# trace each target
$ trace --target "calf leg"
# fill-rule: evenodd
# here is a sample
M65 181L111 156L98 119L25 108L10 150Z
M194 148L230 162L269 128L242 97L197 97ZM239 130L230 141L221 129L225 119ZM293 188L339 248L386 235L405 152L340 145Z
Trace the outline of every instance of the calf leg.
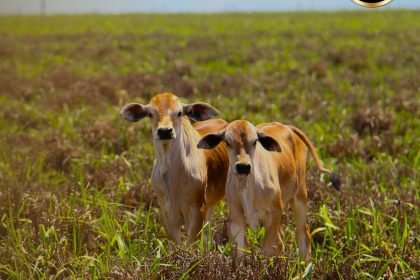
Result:
M311 254L310 233L309 228L306 221L307 220L307 216L306 212L307 208L307 199L306 176L306 170L307 152L306 147L302 149L296 149L295 153L297 173L296 184L297 188L297 192L294 198L292 199L291 204L295 219L296 225L296 229L295 233L296 239L299 249L299 255L306 260ZM297 144L303 146L304 144L300 141L298 141Z
M180 220L178 219L174 219L174 213L169 213L165 210L163 205L160 205L160 216L166 232L169 239L177 245L180 246L181 244L181 222L177 220Z
M272 217L267 218L264 224L266 231L265 237L262 246L262 254L270 256L277 255L281 254L284 250L284 245L280 233L281 214L281 210L276 213L270 216Z
M306 200L301 197L297 196L291 204L295 219L296 225L296 232L295 230L296 239L299 249L299 254L302 258L307 259L311 254L310 239L310 235L309 228L306 222Z
M196 205L191 207L190 207L188 211L185 216L186 216L186 221L185 221L188 238L187 239L187 246L190 246L197 238L199 233L202 228L203 224L203 218L200 210L201 206L202 205Z
M216 205L210 205L212 206L207 206L206 210L204 214L205 219L205 223L210 222L212 216L214 212Z
M243 249L247 248L246 231L246 223L245 218L241 210L232 208L230 210L229 224L228 227L228 233L230 240L233 240L236 247L237 253L238 256L242 256L245 254L243 250L240 249L243 248Z
M205 224L209 224L207 226L209 227L212 216L216 207L216 205L203 205L202 208L202 215L204 218L203 227ZM204 232L204 241L207 242L212 239L211 233L210 236L206 228L206 230Z

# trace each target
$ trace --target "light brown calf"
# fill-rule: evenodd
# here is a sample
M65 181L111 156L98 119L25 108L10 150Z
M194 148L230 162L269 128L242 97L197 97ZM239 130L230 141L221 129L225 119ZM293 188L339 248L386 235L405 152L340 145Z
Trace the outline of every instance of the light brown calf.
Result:
M229 124L225 130L217 133L208 134L201 139L198 145L199 148L210 149L217 147L220 142L224 141L228 147L229 167L226 190L226 199L230 214L229 221L229 237L235 241L238 249L247 247L246 232L247 225L254 229L261 224L265 227L266 233L262 248L263 253L269 255L278 254L284 249L280 234L280 224L282 215L290 203L296 222L296 238L301 257L306 258L310 255L310 234L306 219L307 196L306 179L307 147L309 149L319 169L323 172L331 174L331 181L334 187L338 189L340 184L339 179L329 170L323 167L312 144L300 130L294 127L275 122L262 124L255 127L249 122L242 120L238 120ZM242 256L242 250L237 251Z
M204 219L209 220L216 203L223 198L225 189L228 166L228 159L225 145L213 150L205 151L197 148L197 144L202 135L222 130L227 126L227 122L221 119L213 120L207 120L219 114L217 110L211 106L204 103L182 104L179 98L171 93L162 93L153 97L148 105L133 103L127 105L120 111L120 116L129 121L135 122L147 116L151 118L155 160L152 175L152 183L158 197L161 219L169 238L179 246L181 242L181 226L184 225L188 236L187 245L195 240L202 227ZM188 118L198 121L192 126Z

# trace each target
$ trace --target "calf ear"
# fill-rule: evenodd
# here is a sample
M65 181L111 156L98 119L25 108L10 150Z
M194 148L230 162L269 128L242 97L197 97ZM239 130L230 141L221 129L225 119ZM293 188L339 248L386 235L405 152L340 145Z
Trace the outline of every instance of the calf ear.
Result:
M129 103L121 109L120 114L119 112L120 117L121 117L131 122L136 122L148 115L149 110L148 106L136 103Z
M208 134L201 138L202 139L198 142L197 147L201 149L214 149L220 142L224 140L224 136L225 132L223 131L221 132L220 132L212 134Z
M202 121L210 119L218 115L219 111L210 105L206 103L195 103L191 104L183 105L183 110L185 114L186 115L191 119L195 121Z
M280 152L282 151L280 146L278 142L273 138L270 136L266 134L261 132L257 132L258 138L258 140L265 149L269 151L273 151Z

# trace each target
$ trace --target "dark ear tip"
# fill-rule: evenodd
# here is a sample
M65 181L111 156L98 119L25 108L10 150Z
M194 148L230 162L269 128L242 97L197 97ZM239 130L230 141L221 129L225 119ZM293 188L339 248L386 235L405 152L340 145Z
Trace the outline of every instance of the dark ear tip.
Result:
M218 116L220 113L216 108L212 107L214 111L215 116Z
M340 190L341 182L340 178L335 173L331 172L330 176L330 180L332 184L332 185L335 189L339 191Z
M202 138L201 138L197 144L197 148L202 149L214 149L217 145L218 147L219 143L223 140L223 133L225 132L218 132L220 133L212 134L208 134Z
M211 149L213 148L209 146L211 145L207 145L209 144L199 142L197 145L197 148L200 149Z
M119 113L119 117L123 119L127 119L127 116L123 111L122 109Z
M209 149L209 146L207 142L206 144L205 137L203 137L203 138L199 140L196 146L197 148L202 149Z
M127 121L133 122L132 118L124 112L120 112L119 115L119 117Z

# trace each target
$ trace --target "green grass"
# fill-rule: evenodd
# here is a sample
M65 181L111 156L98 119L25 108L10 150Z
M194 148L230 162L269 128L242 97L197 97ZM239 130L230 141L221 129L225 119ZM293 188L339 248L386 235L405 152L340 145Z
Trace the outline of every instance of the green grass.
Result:
M420 40L419 11L372 11L368 12L181 15L100 15L35 17L1 16L0 22L0 279L259 279L417 279L420 271L419 205L420 135L418 112L420 108ZM204 228L215 238L207 243L202 235L193 247L171 249L159 221L158 206L149 181L153 159L149 121L130 124L118 118L119 109L127 102L147 102L152 95L163 91L173 91L186 102L207 101L221 111L221 117L230 120L245 118L255 123L274 121L296 124L313 140L324 163L339 174L343 180L342 192L337 192L327 185L327 178L321 177L312 163L308 165L309 222L312 235L312 258L308 264L297 259L293 218L287 213L282 224L285 249L284 255L274 258L264 258L257 253L265 230L249 231L250 245L249 253L243 261L232 258L232 248L226 236L227 206L222 202L211 223Z

